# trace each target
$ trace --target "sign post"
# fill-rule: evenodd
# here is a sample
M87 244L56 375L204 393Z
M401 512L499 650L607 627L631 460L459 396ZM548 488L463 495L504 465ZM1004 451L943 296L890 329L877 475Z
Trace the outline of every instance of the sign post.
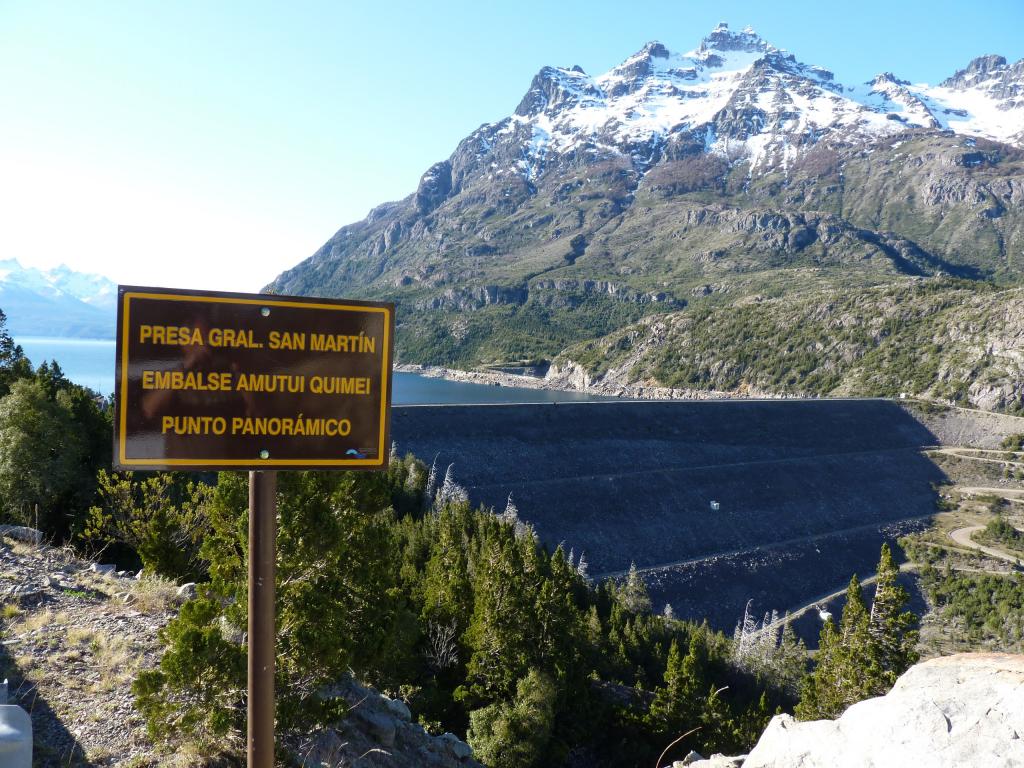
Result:
M274 768L274 754L275 626L274 622L276 514L276 470L249 472L249 501L248 634L249 652L248 656L247 761L249 768Z
M273 768L274 760L276 470L313 469L383 470L387 467L394 329L394 305L386 303L119 286L115 403L114 468L122 470L249 470L249 525L247 761L250 768Z

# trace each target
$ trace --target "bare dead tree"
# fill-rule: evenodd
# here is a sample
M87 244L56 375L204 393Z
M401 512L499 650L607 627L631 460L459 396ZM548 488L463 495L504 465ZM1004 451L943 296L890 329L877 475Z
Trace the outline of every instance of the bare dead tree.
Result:
M454 620L448 624L432 621L428 623L427 644L424 654L429 664L434 670L439 672L445 669L452 668L458 664L458 653L457 630Z

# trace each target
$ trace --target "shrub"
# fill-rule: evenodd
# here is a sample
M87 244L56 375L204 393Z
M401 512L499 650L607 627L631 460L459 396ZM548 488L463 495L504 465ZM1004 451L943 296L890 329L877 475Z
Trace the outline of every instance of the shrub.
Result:
M98 493L101 504L90 508L81 540L89 549L100 549L114 543L125 543L137 553L146 571L173 579L197 580L205 575L205 564L199 554L200 545L209 528L206 509L214 490L211 486L194 482L182 474L158 473L138 476L133 473L111 473L101 470L98 474Z

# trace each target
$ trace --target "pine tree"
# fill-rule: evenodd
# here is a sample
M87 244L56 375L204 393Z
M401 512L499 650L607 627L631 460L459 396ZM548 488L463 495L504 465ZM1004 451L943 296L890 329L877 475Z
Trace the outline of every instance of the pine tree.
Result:
M788 617L788 612L782 620L783 625L777 648L772 659L771 670L775 681L778 686L792 695L798 694L800 686L806 674L808 655L805 644L797 636Z
M459 637L467 629L469 621L469 603L467 599L471 586L467 548L468 540L469 515L466 507L444 506L437 513L434 537L423 577L423 619L439 626L455 626Z
M517 680L526 675L532 654L531 640L533 633L534 591L536 587L529 578L529 570L516 539L505 535L495 535L485 542L476 566L472 592L474 597L473 611L466 637L471 654L467 669L472 691L480 699L508 698L513 694Z
M500 517L503 522L510 525L515 525L519 520L517 506L513 503L512 494L510 493L507 500L506 506Z
M872 694L881 696L890 689L900 675L918 660L918 655L915 649L918 633L911 629L918 619L912 612L903 610L909 599L907 592L897 581L899 570L894 562L888 543L883 543L877 573L876 589L869 620L869 632L876 651L881 673L879 683Z
M842 660L840 641L833 620L829 617L824 620L819 636L818 650L814 672L804 680L801 690L800 699L794 713L799 720L813 720L834 717L845 709L845 696L840 686Z
M762 693L756 704L748 708L741 716L737 728L740 743L742 751L749 751L757 742L771 718L773 713L770 708L767 693Z
M515 697L510 703L498 702L471 713L467 739L477 757L495 768L530 768L545 764L555 720L557 689L550 677L532 668L516 685Z
M650 707L650 717L655 728L665 735L677 735L698 725L700 709L699 692L702 681L698 676L701 672L695 649L691 647L690 652L685 656L681 653L677 641L673 638L670 645L662 686L658 687Z
M352 670L365 681L392 686L408 672L403 665L410 659L417 632L397 592L394 567L399 554L389 530L391 515L386 477L379 473L286 472L278 480L277 588L275 593L277 720L282 729L334 722L344 713L345 703L318 694ZM247 486L242 473L222 473L209 508L210 530L203 541L202 555L209 563L210 579L161 633L167 647L158 667L139 674L133 687L139 711L146 717L152 736L207 739L229 749L240 746L231 734L244 733L245 648L228 639L221 627L245 627L247 611Z
M585 557L585 552L581 552L576 568L578 575L584 579L589 581L589 577L588 573L589 565Z
M439 508L444 506L454 504L468 504L468 495L464 488L456 483L454 476L454 463L448 465L448 467L441 487L437 494L435 502L435 507Z
M630 566L625 583L619 593L621 598L623 607L630 612L637 614L649 613L651 609L651 601L645 585L634 562Z
M730 709L722 697L722 691L716 684L712 683L707 694L701 703L700 722L701 726L700 739L704 747L705 753L731 751L737 741L736 724L733 719Z
M434 500L437 483L437 456L435 456L430 468L426 484L424 488L424 494L423 499L424 511L429 509Z
M881 669L879 665L877 649L869 631L869 615L861 593L861 583L854 574L848 587L839 629L835 629L830 619L825 621L820 635L816 669L805 683L796 713L800 719L836 718L851 704L874 695L881 683Z

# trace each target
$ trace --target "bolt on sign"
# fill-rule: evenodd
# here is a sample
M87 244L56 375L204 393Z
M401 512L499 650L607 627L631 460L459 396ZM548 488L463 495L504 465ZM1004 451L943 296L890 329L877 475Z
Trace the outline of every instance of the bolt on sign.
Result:
M209 469L381 469L387 465L395 306L384 303L120 286L118 302L114 466L120 469L204 470Z

